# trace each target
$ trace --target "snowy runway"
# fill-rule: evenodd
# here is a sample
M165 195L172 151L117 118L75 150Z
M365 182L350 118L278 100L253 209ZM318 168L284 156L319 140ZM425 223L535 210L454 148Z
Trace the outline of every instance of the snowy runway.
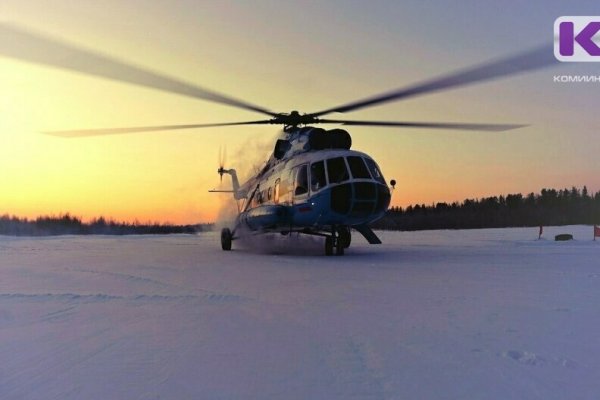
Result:
M600 394L600 242L591 242L591 227L545 228L548 239L556 233L574 233L576 242L536 241L537 228L515 229L381 233L383 246L368 246L356 233L345 257L324 257L321 242L273 237L274 254L237 248L228 253L221 251L217 233L188 236L16 238L0 237L0 399L356 399L455 398L592 399Z

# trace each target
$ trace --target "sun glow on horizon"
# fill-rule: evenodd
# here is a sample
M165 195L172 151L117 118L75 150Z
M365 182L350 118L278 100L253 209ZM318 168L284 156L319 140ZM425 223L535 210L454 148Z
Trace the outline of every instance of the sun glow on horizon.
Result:
M107 55L281 112L297 109L310 112L417 82L523 48L510 48L520 39L519 32L507 32L511 40L495 41L487 49L467 45L474 36L485 42L483 27L470 26L479 36L435 13L427 14L429 24L417 24L413 17L422 5L341 5L304 6L339 10L334 19L315 12L308 30L298 5L230 4L183 1L177 6L154 2L141 11L136 2L111 0L101 3L57 0L54 8L40 12L40 0L9 0L0 5L0 10L10 21ZM217 158L220 146L229 146L228 166L247 176L272 147L279 128L268 126L230 127L71 139L55 138L39 132L55 130L223 122L261 119L260 114L78 73L26 63L0 56L0 188L0 213L31 218L69 213L88 221L101 216L124 222L164 222L187 224L215 221L225 198L207 191L219 186ZM599 98L596 88L552 84L552 72L545 71L373 108L348 115L348 119L465 122L530 123L529 127L499 134L495 133L352 127L353 148L371 155L379 164L387 180L399 181L392 198L392 206L446 202L512 193L538 192L543 188L584 187L593 190L600 188L597 160L600 149L593 109ZM503 13L488 16L486 23L499 23L515 16ZM453 17L466 19L458 6ZM543 32L543 19L535 25ZM225 177L222 188L231 184Z

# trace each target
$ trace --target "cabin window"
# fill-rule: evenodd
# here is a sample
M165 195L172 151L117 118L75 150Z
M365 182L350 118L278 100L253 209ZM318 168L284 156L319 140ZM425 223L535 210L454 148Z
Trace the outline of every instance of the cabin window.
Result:
M272 187L269 187L268 189L267 196L268 200L271 200L272 198L272 189L273 191Z
M346 166L346 164L343 157L339 157L327 160L327 171L329 179L329 184L339 183L345 181L349 179L349 175Z
M302 165L304 166L299 167L297 171L295 191L294 192L295 196L299 196L308 193L308 178L307 165Z
M350 168L351 173L354 179L370 179L371 177L367 168L362 158L358 156L351 156L347 158L348 164Z
M381 183L385 184L385 180L378 167L376 163L371 159L366 158L366 162L368 167L374 179L375 179Z
M327 184L325 170L324 161L319 161L311 165L311 191L316 192L323 188Z
M280 179L277 179L275 183L274 190L274 202L277 204L279 202L280 192Z
M256 206L260 205L262 201L261 200L261 195L260 191L257 191L255 194L254 198L255 206Z

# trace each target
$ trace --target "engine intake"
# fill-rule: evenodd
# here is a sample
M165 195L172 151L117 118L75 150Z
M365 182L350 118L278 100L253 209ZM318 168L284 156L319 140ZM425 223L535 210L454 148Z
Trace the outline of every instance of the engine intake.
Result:
M341 149L350 150L352 143L351 135L346 131L342 129L334 129L327 131L320 128L314 128L309 134L309 145L311 150L336 149Z

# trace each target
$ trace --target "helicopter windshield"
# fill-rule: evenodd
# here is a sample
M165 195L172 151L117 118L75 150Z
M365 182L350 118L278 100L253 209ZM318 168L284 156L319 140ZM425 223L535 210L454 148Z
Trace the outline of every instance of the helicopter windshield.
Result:
M329 184L339 183L343 182L349 179L349 176L345 161L344 162L344 157L338 157L327 160L327 171L329 179Z
M379 168L376 163L372 159L366 158L365 160L373 178L379 182L385 184L385 180L379 169Z
M370 179L371 177L367 168L364 161L363 161L362 157L356 156L347 157L348 164L350 168L353 179Z
M311 192L317 192L329 184L336 184L344 182L350 179L359 179L374 180L385 185L385 180L374 160L367 157L354 155L345 157L337 157L325 160L322 160L311 163L308 173L310 177L310 188ZM300 182L303 187L304 175L302 169L298 169L296 182Z

